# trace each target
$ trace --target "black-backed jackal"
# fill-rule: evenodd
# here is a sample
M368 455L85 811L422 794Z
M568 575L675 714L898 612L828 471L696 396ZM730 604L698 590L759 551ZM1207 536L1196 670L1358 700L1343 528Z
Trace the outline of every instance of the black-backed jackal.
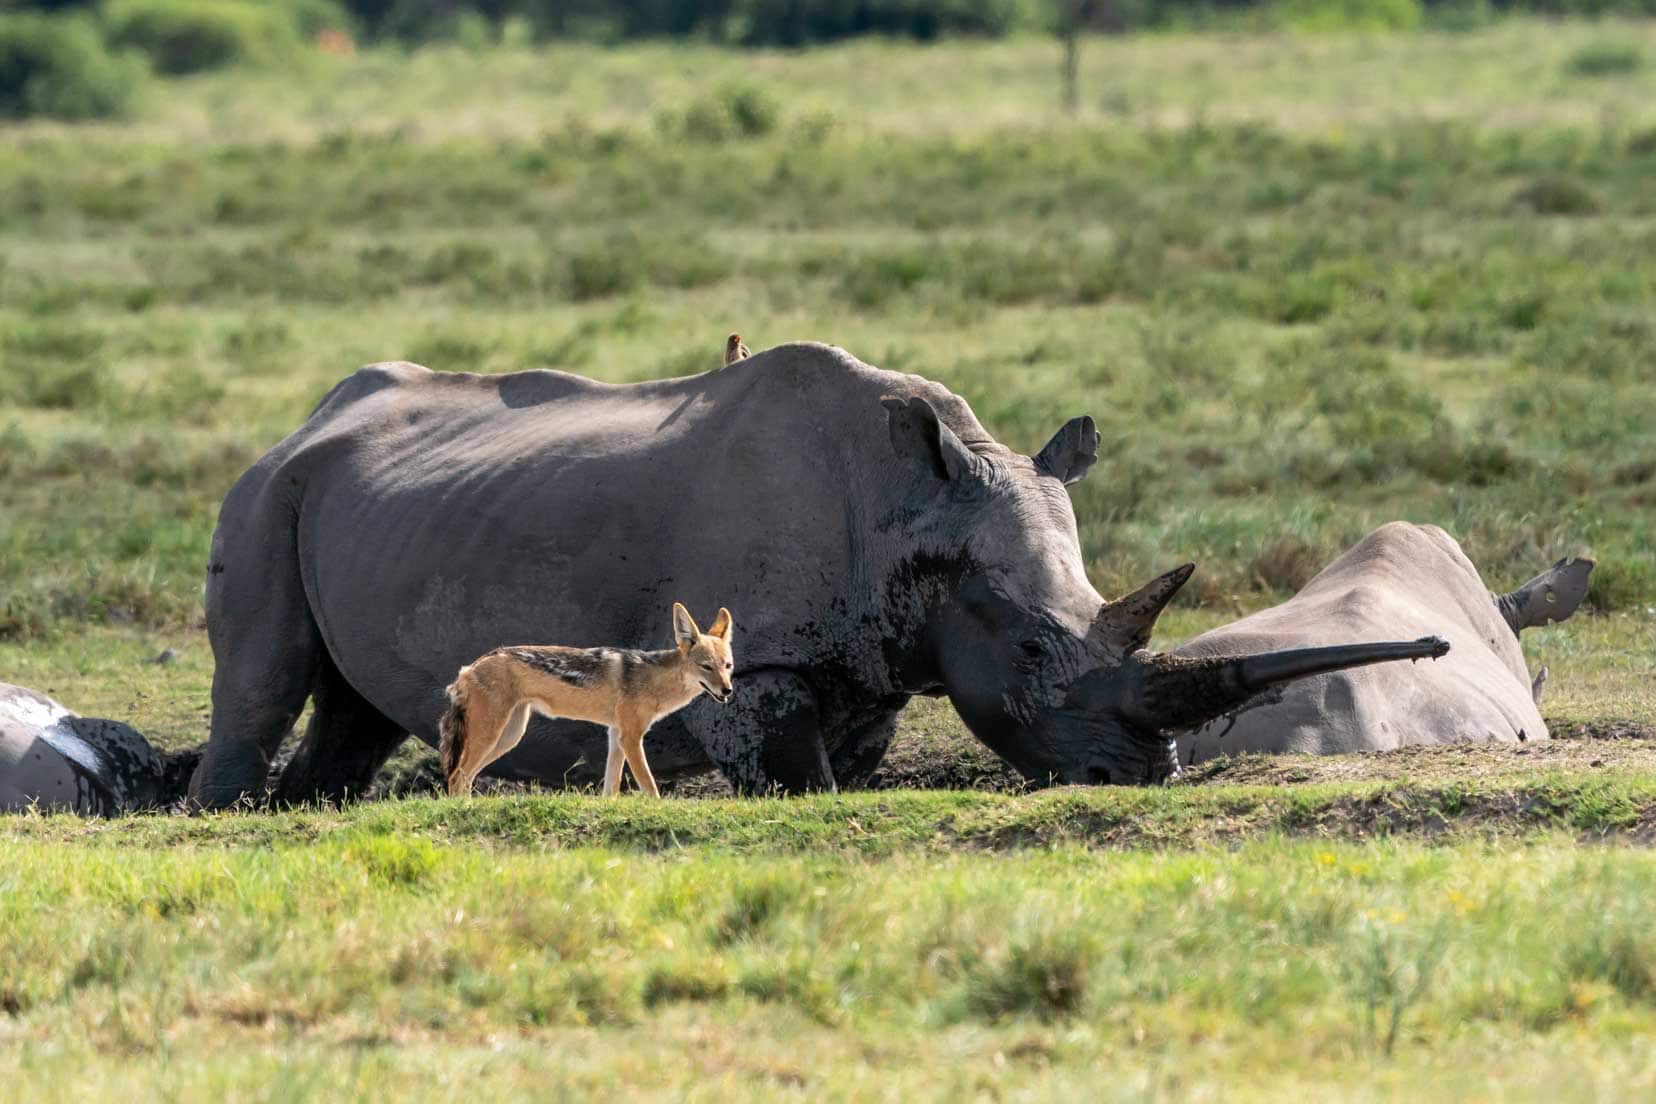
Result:
M655 721L680 709L704 691L723 703L732 695L731 615L722 607L706 633L700 631L684 605L673 606L674 648L653 652L616 648L577 648L561 646L515 646L496 649L461 670L447 690L450 705L439 724L441 754L449 795L470 794L478 773L519 744L532 712L606 725L609 738L603 793L611 796L618 791L624 758L639 785L652 796L660 795L643 750L643 737Z

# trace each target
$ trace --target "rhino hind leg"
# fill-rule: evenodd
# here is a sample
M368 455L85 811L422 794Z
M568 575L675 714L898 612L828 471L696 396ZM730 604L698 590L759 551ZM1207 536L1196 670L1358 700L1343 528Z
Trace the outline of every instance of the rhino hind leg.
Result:
M723 706L705 700L692 707L694 714L685 718L715 765L740 795L761 795L776 789L789 794L835 790L834 776L822 738L816 696L804 679L786 670L763 670L741 674L735 681L735 700Z
M408 736L407 731L374 708L350 685L328 657L324 657L313 694L313 712L300 746L284 770L274 796L278 804L296 804L323 801L341 802L364 795L384 762Z
M225 596L212 578L208 586L209 631L214 653L211 736L189 781L188 803L194 809L221 809L246 799L263 800L273 758L300 715L316 681L325 649L295 576L289 588L277 579L271 597L258 603Z
M1515 635L1527 628L1540 627L1568 619L1576 610L1587 594L1590 575L1595 565L1594 559L1580 557L1565 557L1511 593L1495 596L1496 606Z

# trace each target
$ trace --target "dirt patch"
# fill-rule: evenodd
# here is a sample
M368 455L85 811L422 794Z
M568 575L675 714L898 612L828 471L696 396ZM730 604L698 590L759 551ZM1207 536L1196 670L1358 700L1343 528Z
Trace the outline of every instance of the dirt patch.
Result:
M1408 747L1391 751L1335 756L1281 756L1251 755L1219 758L1185 769L1174 785L1300 785L1341 782L1384 781L1442 782L1559 771L1586 772L1602 769L1656 770L1656 739L1558 739L1521 744L1470 744Z
M1387 751L1334 756L1250 755L1220 758L1186 768L1173 784L1179 786L1244 785L1288 786L1361 781L1445 782L1560 771L1587 772L1604 769L1656 770L1656 728L1627 721L1608 720L1587 722L1549 721L1554 739L1534 742L1419 746ZM1015 793L1031 788L1019 774L970 737L900 733L866 788L875 790L952 789ZM382 770L369 797L375 799L441 794L442 778L435 752L412 740ZM678 797L715 799L732 796L733 791L716 771L663 784L663 791ZM479 794L517 794L535 791L535 785L485 778L478 781Z

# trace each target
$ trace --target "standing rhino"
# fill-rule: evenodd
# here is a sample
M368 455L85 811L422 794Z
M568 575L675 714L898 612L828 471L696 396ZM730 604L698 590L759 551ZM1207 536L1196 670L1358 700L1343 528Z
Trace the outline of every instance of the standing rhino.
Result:
M1494 597L1453 538L1436 526L1394 522L1378 528L1324 569L1289 601L1197 637L1173 653L1197 659L1239 651L1289 647L1333 636L1345 639L1386 639L1396 634L1433 633L1450 640L1454 652L1443 662L1415 671L1383 667L1327 673L1263 695L1239 714L1211 722L1178 738L1180 762L1198 762L1220 754L1247 752L1345 753L1420 744L1547 739L1549 734L1537 708L1545 670L1532 683L1517 638L1521 629L1567 619L1584 599L1594 560L1565 559L1512 593Z
M53 700L26 688L0 683L0 812L14 812L33 807L46 811L71 811L89 815L111 815L168 805L182 797L197 759L191 751L167 756L157 753L140 733L117 721L79 716Z
M648 754L660 778L718 768L741 791L825 789L866 779L883 757L901 708L913 694L948 695L974 734L1031 779L1073 782L1149 782L1176 769L1167 729L1213 717L1282 680L1346 665L1437 654L1442 642L1383 644L1192 661L1143 652L1158 613L1193 568L1183 566L1119 601L1106 604L1087 581L1067 490L1095 462L1099 438L1090 418L1071 419L1033 459L994 442L961 398L922 378L877 370L828 345L776 347L699 376L617 387L550 370L495 376L439 374L405 362L366 367L335 386L303 425L257 462L226 496L212 544L204 604L215 661L211 739L190 790L196 804L217 807L265 790L270 760L309 697L315 709L304 739L274 790L278 801L361 794L389 752L410 733L434 744L446 686L461 665L500 645L545 642L650 644L670 603L733 609L742 642L733 703L698 702L653 727ZM522 743L490 772L557 783L598 782L607 749L601 727L536 717Z

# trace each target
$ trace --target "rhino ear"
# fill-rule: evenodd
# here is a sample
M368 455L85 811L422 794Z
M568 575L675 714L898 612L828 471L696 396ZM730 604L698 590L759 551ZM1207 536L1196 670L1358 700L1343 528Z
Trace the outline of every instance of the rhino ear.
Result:
M1078 482L1096 462L1101 436L1089 415L1072 419L1064 425L1034 458L1035 467L1041 473L1058 479L1066 485Z
M952 480L963 478L974 469L976 459L948 426L942 423L933 407L924 399L916 396L907 398L887 397L881 400L888 413L888 425L893 449L899 456L912 457L931 467L941 478Z

